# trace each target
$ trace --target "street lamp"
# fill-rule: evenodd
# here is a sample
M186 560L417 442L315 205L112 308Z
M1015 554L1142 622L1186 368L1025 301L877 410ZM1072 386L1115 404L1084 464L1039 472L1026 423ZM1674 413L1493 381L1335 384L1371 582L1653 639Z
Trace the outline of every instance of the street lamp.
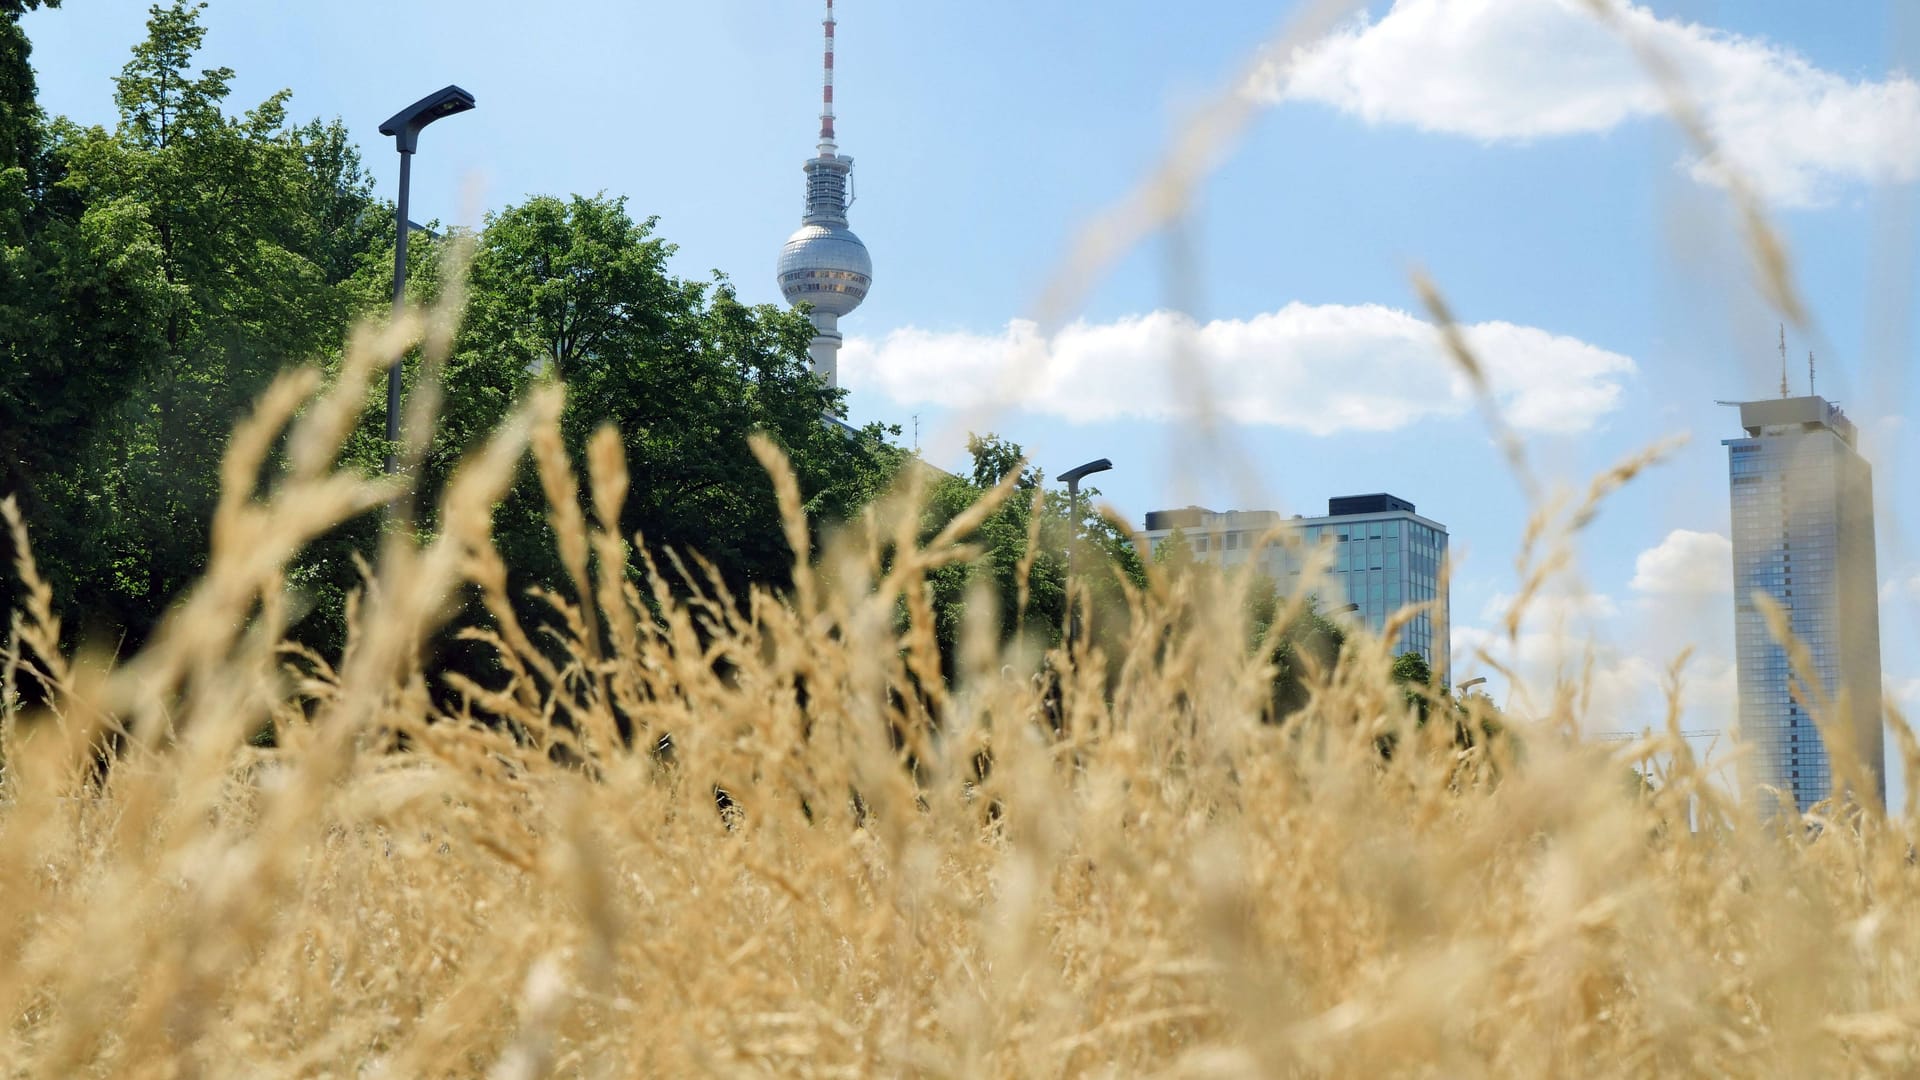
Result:
M1488 681L1486 677L1476 677L1460 684L1456 687L1456 691L1463 695L1474 686L1483 684Z
M380 134L394 136L400 159L399 192L396 207L396 247L393 296L393 308L396 318L404 307L409 230L408 213L411 159L416 150L420 131L437 119L474 109L474 96L456 85L450 85L421 99L387 120L379 129ZM389 370L386 416L386 435L389 445L384 470L390 475L397 470L393 446L398 443L401 390L401 360L397 356Z
M1066 574L1068 616L1067 641L1069 648L1077 633L1078 621L1074 613L1071 589L1075 551L1079 537L1078 502L1079 482L1087 476L1112 469L1113 465L1109 459L1101 458L1081 465L1062 473L1059 478L1066 483L1069 497L1069 521L1070 533L1067 551Z

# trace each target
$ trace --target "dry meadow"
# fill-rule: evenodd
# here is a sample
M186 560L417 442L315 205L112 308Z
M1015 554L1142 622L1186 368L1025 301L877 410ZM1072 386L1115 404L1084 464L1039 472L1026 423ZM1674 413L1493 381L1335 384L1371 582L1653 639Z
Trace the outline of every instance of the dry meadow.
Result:
M54 600L42 586L12 624L0 735L0 997L7 1073L21 1076L1274 1075L1807 1075L1909 1073L1920 1061L1920 893L1912 810L1827 806L1816 831L1754 823L1676 734L1602 747L1582 742L1580 680L1568 679L1546 712L1464 745L1447 723L1421 725L1389 672L1391 641L1358 638L1310 676L1312 702L1283 726L1259 722L1270 670L1242 621L1244 579L1161 571L1127 597L1128 645L1116 655L1007 646L984 615L966 629L958 677L941 680L924 575L973 553L956 541L1008 488L921 544L912 483L815 552L779 452L756 447L777 483L797 557L790 595L724 596L694 562L657 558L611 522L627 479L611 433L593 442L581 476L560 446L558 387L534 395L450 483L430 542L389 538L355 602L345 655L326 658L283 647L286 561L313 536L396 495L386 481L332 466L381 357L422 326L418 316L358 341L336 384L307 369L284 376L234 436L207 575L144 651L123 661L61 652ZM538 627L517 620L488 531L490 509L524 454L537 463L570 587ZM509 677L435 706L421 660L459 588L478 589L492 618L461 631L496 650ZM1644 460L1598 479L1583 500L1545 505L1523 554L1516 616L1561 564L1565 541ZM269 485L252 487L276 444L286 465Z
M628 478L612 436L570 461L559 436L560 388L539 391L457 473L424 540L392 529L349 612L350 644L336 657L286 647L288 562L315 536L368 511L406 516L404 490L336 463L383 362L415 339L445 350L445 317L419 312L356 338L335 380L303 368L283 376L233 436L205 577L137 656L62 648L59 599L38 583L24 528L6 504L31 602L11 619L0 671L0 1067L9 1076L1419 1076L1910 1075L1920 1069L1920 808L1825 804L1802 826L1761 825L1678 733L1685 667L1674 666L1670 716L1592 718L1576 671L1494 735L1461 741L1452 724L1423 724L1390 673L1393 641L1358 637L1309 675L1310 704L1282 725L1260 722L1272 671L1244 622L1246 579L1155 569L1125 603L1126 648L1108 653L1007 644L985 614L965 628L956 677L942 679L925 575L976 554L962 539L1008 488L924 543L913 481L816 550L779 451L756 447L783 498L796 585L788 594L727 595L691 553L652 551L613 520ZM1070 310L1078 285L1137 238L1175 220L1197 176L1181 171L1231 141L1246 107L1233 95L1070 257L1041 311ZM490 511L529 454L550 500L554 542L571 581L536 626L518 619L489 529ZM1558 500L1543 494L1519 558L1509 634L1566 566L1578 531L1657 450ZM498 654L500 684L432 687L428 642L454 629ZM1747 223L1758 280L1790 320L1800 316L1784 260L1756 210ZM447 627L463 589L484 598L487 619ZM1581 730L1646 727L1639 742L1592 743ZM1888 710L1910 776L1920 775L1915 738ZM416 395L411 432L431 424L429 393Z

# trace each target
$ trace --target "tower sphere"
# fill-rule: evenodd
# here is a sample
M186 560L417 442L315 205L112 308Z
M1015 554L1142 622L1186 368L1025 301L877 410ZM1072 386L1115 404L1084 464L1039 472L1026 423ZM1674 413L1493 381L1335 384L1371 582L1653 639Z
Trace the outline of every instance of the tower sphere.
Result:
M805 224L787 239L781 251L777 266L778 281L788 303L808 302L818 313L842 316L854 310L866 297L871 282L872 264L866 245L850 230L841 224Z
M829 386L838 386L837 355L843 341L837 320L860 306L871 286L872 262L866 246L848 227L847 212L851 199L850 176L854 160L839 154L834 131L833 91L835 20L832 0L825 0L823 74L819 139L816 156L803 164L806 181L803 224L783 245L775 270L782 293L789 303L810 305L808 316L816 331L807 349L814 372Z

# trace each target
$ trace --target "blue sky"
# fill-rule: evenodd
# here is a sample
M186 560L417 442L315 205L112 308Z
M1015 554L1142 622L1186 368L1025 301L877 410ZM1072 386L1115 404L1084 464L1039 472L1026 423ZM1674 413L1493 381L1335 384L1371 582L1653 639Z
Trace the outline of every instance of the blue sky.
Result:
M989 426L1024 443L1051 473L1096 455L1116 461L1100 487L1126 514L1185 503L1317 513L1330 495L1387 489L1450 527L1461 563L1452 602L1458 642L1486 643L1527 521L1528 503L1431 340L1408 272L1424 267L1488 356L1502 404L1544 481L1581 491L1592 474L1655 440L1683 433L1692 441L1616 497L1580 541L1579 584L1498 653L1541 675L1558 657L1547 615L1562 611L1598 641L1601 694L1620 714L1648 719L1655 674L1684 642L1696 642L1694 724L1725 724L1731 691L1725 455L1719 439L1740 433L1714 399L1767 396L1779 383L1775 314L1758 293L1724 183L1699 166L1630 53L1570 0L1404 0L1370 5L1244 86L1261 108L1202 188L1177 245L1158 232L1099 276L1068 327L1023 327L1076 230L1127 193L1296 10L1290 4L839 2L840 147L857 160L853 225L874 252L875 289L844 326L853 417L914 424L935 463L956 465L963 405L1009 384L993 365L1014 364L1025 401L991 400ZM427 132L415 170L414 215L466 223L533 193L619 193L679 246L680 273L727 272L748 300L776 300L772 260L799 217L801 171L816 129L820 6L811 0L575 1L542 8L496 2L265 4L220 0L207 10L206 64L234 67L238 103L290 86L295 116L340 116L362 134L370 165L390 192L396 156L374 129L395 108L449 81L475 92L480 108ZM1671 58L1725 155L1753 187L1786 245L1813 321L1788 333L1796 389L1817 350L1821 388L1861 424L1877 469L1886 677L1910 707L1920 708L1920 557L1908 489L1915 464L1915 179L1920 176L1919 16L1888 3L1745 2L1625 7L1624 26ZM111 79L142 32L144 3L78 0L28 17L44 105L83 122L112 122ZM1206 437L1186 414L1198 374L1224 422ZM1456 648L1456 679L1477 673L1468 649Z

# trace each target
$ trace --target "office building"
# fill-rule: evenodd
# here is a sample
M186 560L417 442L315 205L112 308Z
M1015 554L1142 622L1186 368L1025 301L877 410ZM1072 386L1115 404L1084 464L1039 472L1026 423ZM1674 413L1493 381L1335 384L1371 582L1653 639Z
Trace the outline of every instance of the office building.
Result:
M1740 732L1750 749L1745 780L1765 815L1786 808L1761 791L1761 784L1781 791L1802 811L1833 793L1832 757L1808 713L1808 702L1794 697L1787 652L1777 643L1752 595L1767 594L1785 611L1793 632L1811 653L1812 674L1828 695L1844 701L1829 720L1834 735L1848 744L1873 773L1874 795L1885 801L1884 758L1880 713L1881 675L1871 467L1858 452L1855 427L1836 406L1819 396L1787 397L1782 398L1736 403L1746 437L1728 440Z
M1178 532L1196 558L1229 568L1244 565L1258 553L1262 571L1287 593L1298 587L1308 552L1326 545L1332 567L1316 593L1323 611L1358 605L1351 615L1379 634L1391 614L1407 604L1433 602L1402 630L1402 651L1418 651L1442 678L1449 678L1448 598L1440 577L1449 539L1445 526L1417 514L1414 504L1386 493L1330 498L1326 517L1285 517L1274 511L1212 511L1197 506L1149 512L1142 537L1155 553ZM1300 543L1296 548L1277 541L1260 550L1257 540L1274 529L1289 530Z

